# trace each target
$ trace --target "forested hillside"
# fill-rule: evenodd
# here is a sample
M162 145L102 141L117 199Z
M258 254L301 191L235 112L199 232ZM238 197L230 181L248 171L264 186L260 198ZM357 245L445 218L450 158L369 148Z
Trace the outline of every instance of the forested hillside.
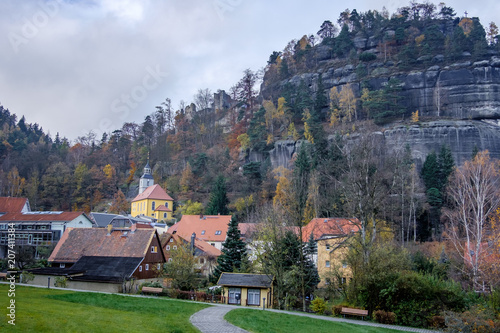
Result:
M229 200L229 210L241 221L248 221L256 208L271 202L278 203L287 209L296 221L307 223L313 217L354 216L367 221L378 221L391 228L400 241L440 238L443 230L441 213L446 201L447 180L455 164L461 164L482 150L489 149L492 157L500 157L499 110L500 59L497 27L493 22L483 25L478 18L457 16L453 8L413 2L394 13L371 11L358 13L355 9L342 12L338 18L318 23L318 32L292 41L281 51L272 52L263 71L246 70L239 82L226 92L200 89L191 103L181 102L176 108L168 97L154 110L146 111L143 123L124 123L122 127L99 138L92 132L73 141L45 134L40 126L0 106L0 196L27 196L34 210L76 210L122 212L129 207L124 200L137 194L138 180L149 156L156 183L161 184L174 199L177 214L201 214L218 179L218 189L226 189ZM466 144L458 135L442 137L425 134L430 127L441 134L444 127L463 134L469 128Z

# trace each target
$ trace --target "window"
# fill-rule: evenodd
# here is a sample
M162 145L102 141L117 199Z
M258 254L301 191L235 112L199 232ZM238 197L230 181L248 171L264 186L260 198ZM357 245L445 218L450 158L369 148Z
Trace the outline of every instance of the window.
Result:
M172 237L169 241L169 242L173 242L173 238Z
M241 304L241 288L229 288L228 299L228 304Z
M330 261L327 260L325 264L325 268L326 266L327 268L330 267Z
M345 277L342 277L341 279L341 283L344 284L346 284L347 281Z
M65 263L60 263L60 268L65 268Z
M330 245L328 244L326 244L326 250L330 250Z
M168 208L168 202L165 202L165 207Z
M148 271L149 269L149 264L145 264L145 270Z
M342 268L347 268L348 266L346 262L343 262L342 264Z
M215 235L221 235L221 231L220 230L216 230L215 233Z
M177 246L175 244L173 247L173 250L177 250Z
M153 200L152 205L152 209L154 212L155 208L155 203Z
M167 245L166 248L166 250L170 250L170 245Z
M159 262L157 265L157 270L160 270L161 269L161 265Z
M205 261L204 258L200 258L199 261L200 264L204 264Z
M170 258L169 257L168 262L172 262L172 258Z
M201 233L201 235L205 235L205 230L202 230Z
M139 272L142 272L142 265L140 265L139 268Z
M254 305L259 306L260 304L260 289L248 289L248 293L247 300L248 305Z
M164 213L163 216L165 218L167 218L167 213Z
M215 248L215 243L210 243L212 247L213 245Z
M157 253L157 246L151 246L151 253Z

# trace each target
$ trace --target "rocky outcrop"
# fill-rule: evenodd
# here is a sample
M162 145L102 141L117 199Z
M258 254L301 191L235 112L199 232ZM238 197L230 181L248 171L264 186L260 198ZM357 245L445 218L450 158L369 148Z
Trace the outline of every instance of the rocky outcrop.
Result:
M440 121L425 122L412 126L396 125L385 129L381 132L388 150L392 150L409 145L416 165L420 169L427 155L433 151L438 153L443 145L447 145L451 150L456 164L460 165L471 158L472 154L476 148L480 151L488 149L491 157L500 159L500 122L495 121L461 120L438 120ZM298 150L302 141L280 140L275 143L274 148L268 153L273 168L281 166L290 168L293 156ZM255 152L251 152L247 157L247 161L263 161L268 155Z
M388 149L392 149L403 146L407 144L411 146L412 156L418 167L421 167L427 155L432 151L439 152L442 145L446 145L450 147L456 164L460 165L471 158L472 154L475 149L481 150L488 150L491 157L500 159L500 124L496 122L488 122L472 120L444 120L440 121L434 121L418 125L406 126L395 126L384 131L384 137Z

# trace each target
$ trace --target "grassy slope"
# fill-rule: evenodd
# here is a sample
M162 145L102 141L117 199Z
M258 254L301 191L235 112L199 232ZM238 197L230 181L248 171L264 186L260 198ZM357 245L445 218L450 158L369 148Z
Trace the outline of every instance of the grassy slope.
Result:
M268 332L279 333L301 333L305 332L324 333L362 333L402 332L400 331L367 326L363 326L344 323L333 322L305 317L297 316L266 311L259 311L247 309L237 309L226 314L225 319L235 325L255 333L264 333Z
M139 298L93 293L78 293L69 291L49 290L40 288L18 287L16 291L16 324L13 328L7 321L6 313L9 300L7 293L7 285L0 285L0 331L11 332L166 332L198 332L189 322L189 317L194 313L208 306L207 305L164 299Z

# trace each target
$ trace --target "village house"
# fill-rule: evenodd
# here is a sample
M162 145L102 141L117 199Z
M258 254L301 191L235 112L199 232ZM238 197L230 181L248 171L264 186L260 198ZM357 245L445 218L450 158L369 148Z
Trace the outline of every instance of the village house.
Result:
M312 258L316 265L321 281L317 287L324 287L328 284L333 283L340 285L347 283L352 276L352 273L345 260L345 256L347 252L348 241L355 233L359 231L359 221L355 218L313 218L302 230L302 240L304 243L308 242L312 234L317 246L317 252L316 257Z
M223 298L225 304L232 304L259 307L265 305L265 307L270 307L273 303L273 276L264 274L232 273L223 272L216 284L223 287Z
M9 224L13 224L15 229L15 245L20 246L29 246L34 248L36 258L38 255L38 248L56 245L67 228L92 228L96 224L83 212L43 211L31 211L28 199L22 198L0 197L0 258L4 258L7 252Z
M231 219L231 215L183 215L180 221L169 228L167 232L171 234L176 234L184 239L190 239L192 234L195 233L197 238L206 242L219 250L222 250L222 244L225 240L227 235L228 226Z
M220 250L200 239L193 233L189 241L176 234L164 233L161 237L162 246L164 251L167 262L172 261L171 254L181 246L188 247L193 254L196 260L194 270L202 276L208 277L212 272L216 264L217 257L222 254Z
M166 260L157 231L151 228L145 229L136 228L133 224L131 228L113 228L110 224L107 228L78 229L72 228L67 229L48 260L52 267L41 269L29 270L35 275L35 279L31 283L37 285L53 285L57 277L63 277L67 279L68 287L78 289L117 292L121 292L127 289L135 291L133 288L146 281L160 281L158 274Z

